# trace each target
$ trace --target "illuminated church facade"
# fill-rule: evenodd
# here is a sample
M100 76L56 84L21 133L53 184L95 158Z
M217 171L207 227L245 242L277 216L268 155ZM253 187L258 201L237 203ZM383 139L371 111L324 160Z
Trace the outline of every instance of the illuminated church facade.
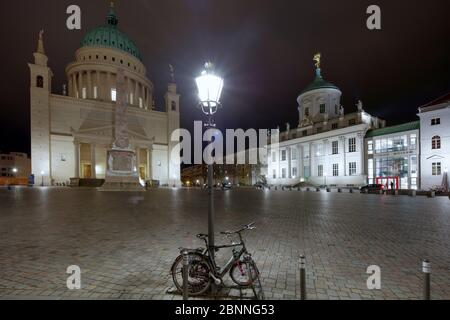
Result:
M67 183L72 179L105 179L107 167L107 151L114 141L114 113L117 96L116 77L118 70L124 70L126 91L128 132L132 149L136 154L136 169L142 181L154 180L163 185L181 185L180 178L179 154L172 152L179 141L171 141L172 132L180 127L180 99L173 75L165 97L165 111L157 111L153 100L154 86L146 75L146 68L143 63L139 49L131 39L118 29L118 19L112 5L108 15L106 24L93 29L84 36L80 47L75 54L75 60L66 67L67 84L61 96L52 92L52 72L48 65L48 60L44 48L43 32L40 33L37 50L34 54L34 63L29 64L31 81L30 94L31 122L31 146L32 174L46 185L54 185Z

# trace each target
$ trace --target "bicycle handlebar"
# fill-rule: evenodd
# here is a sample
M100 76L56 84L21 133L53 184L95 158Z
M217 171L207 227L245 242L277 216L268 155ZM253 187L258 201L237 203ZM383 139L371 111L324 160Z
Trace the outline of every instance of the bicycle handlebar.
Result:
M242 232L244 231L257 229L256 228L254 225L257 223L255 222L253 222L249 224L244 226L242 229L235 231L228 231L222 232L220 233L224 235L228 235L237 234Z

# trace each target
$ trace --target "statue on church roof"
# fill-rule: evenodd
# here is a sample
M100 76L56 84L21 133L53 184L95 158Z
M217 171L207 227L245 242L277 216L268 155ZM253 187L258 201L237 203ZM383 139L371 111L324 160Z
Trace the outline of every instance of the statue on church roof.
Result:
M175 70L172 64L169 64L169 70L172 84L173 83L175 83Z
M315 64L316 68L318 68L319 70L321 63L321 53L317 53L316 55L315 53L313 60L317 63Z
M357 104L356 104L358 112L362 112L363 110L363 102L360 100L358 100Z

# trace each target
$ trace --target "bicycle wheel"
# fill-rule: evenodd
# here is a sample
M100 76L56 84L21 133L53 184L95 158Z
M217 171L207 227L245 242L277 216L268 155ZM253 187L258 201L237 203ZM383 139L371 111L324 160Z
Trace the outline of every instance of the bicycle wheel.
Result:
M248 287L252 286L254 282L259 276L259 272L254 261L252 259L247 261L239 261L231 268L230 272L230 276L234 283L242 287Z
M211 285L210 268L205 258L202 254L198 253L189 253L188 284L188 291L190 296L196 296L204 294L208 290ZM175 261L172 267L172 276L174 283L176 287L179 291L183 292L183 257L181 254Z

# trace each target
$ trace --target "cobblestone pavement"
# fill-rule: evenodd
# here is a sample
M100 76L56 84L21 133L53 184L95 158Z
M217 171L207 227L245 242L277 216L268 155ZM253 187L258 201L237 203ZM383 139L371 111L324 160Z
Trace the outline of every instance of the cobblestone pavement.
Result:
M450 200L446 198L409 197L288 191L260 191L249 188L216 193L217 231L236 228L255 220L258 228L247 234L248 248L254 255L261 271L266 297L276 299L298 299L300 295L298 261L299 253L307 257L307 290L309 299L420 299L422 295L421 258L428 257L432 263L432 299L450 299ZM181 246L196 247L201 246L195 235L207 231L207 196L206 191L161 189L142 193L104 193L88 189L18 188L12 191L0 188L0 298L67 299L181 299L166 292L172 285L169 269ZM66 268L71 265L79 265L82 271L82 290L69 291L66 286ZM381 269L382 290L368 290L366 269L369 265L379 265Z

